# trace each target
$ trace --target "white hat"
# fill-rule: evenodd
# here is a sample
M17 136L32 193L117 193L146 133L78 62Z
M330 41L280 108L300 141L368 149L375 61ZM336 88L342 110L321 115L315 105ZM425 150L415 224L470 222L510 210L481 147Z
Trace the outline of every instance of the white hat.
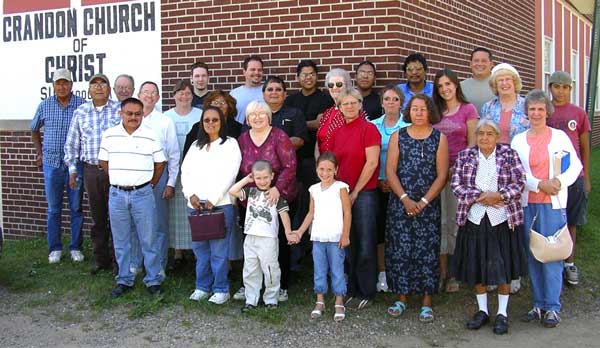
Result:
M491 72L493 76L497 71L502 70L508 70L515 74L520 80L520 76L517 70L511 65L507 63L501 63L494 66Z

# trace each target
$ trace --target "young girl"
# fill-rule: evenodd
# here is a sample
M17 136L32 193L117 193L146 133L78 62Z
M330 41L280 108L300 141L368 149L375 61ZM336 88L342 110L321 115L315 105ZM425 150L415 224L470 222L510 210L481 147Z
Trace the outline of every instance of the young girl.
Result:
M316 170L321 182L313 185L309 188L310 198L310 204L309 211L299 229L293 232L298 233L299 239L312 223L311 236L313 243L314 279L314 289L317 295L316 305L311 313L313 319L320 317L325 308L324 296L328 289L327 274L331 273L331 287L336 297L334 321L341 321L345 319L345 310L343 298L346 293L346 286L344 274L344 263L345 253L344 248L350 244L349 237L351 218L351 206L347 183L335 180L338 164L336 157L332 152L325 152L318 157Z

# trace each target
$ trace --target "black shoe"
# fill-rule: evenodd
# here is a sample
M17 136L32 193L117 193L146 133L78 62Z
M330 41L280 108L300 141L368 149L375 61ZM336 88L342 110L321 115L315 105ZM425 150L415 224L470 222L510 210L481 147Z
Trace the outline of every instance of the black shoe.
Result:
M498 335L505 334L508 332L508 318L502 314L498 314L495 319L495 321L493 327L493 332Z
M247 303L242 307L241 312L243 313L247 313L256 309L256 306Z
M91 275L95 275L102 270L108 269L108 266L101 264L95 261L91 264L90 273Z
M265 306L267 310L274 310L278 309L278 304L266 304Z
M541 321L545 314L545 311L540 309L541 308L534 307L521 318L521 321L524 322Z
M111 290L111 297L116 298L117 298L133 290L133 286L129 286L122 284L117 284L117 286Z
M168 266L168 271L171 273L177 273L184 269L185 264L185 260L182 258L175 258Z
M164 292L160 285L153 285L147 287L147 291L151 294L149 295L160 295L164 294Z
M480 327L489 322L489 315L483 311L481 310L477 312L476 312L472 318L472 319L467 322L467 328L471 330L478 330Z

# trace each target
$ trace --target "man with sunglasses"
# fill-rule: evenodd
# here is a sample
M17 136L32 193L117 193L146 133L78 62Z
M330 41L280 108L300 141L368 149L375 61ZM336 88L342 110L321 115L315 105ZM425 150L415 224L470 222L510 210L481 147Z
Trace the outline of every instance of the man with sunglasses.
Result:
M159 180L154 187L153 191L155 202L155 214L157 218L156 244L158 248L161 270L164 271L167 265L168 253L168 210L167 201L174 197L176 179L179 171L179 164L180 152L174 124L171 118L167 117L159 111L154 108L160 97L157 84L151 81L146 81L141 86L138 96L143 105L143 114L142 125L147 126L154 131L162 147L167 163L167 170L164 170ZM132 246L130 270L135 276L142 271L143 255L137 234L133 232L132 237Z
M158 183L165 165L165 159L160 141L152 129L142 125L144 104L136 98L127 98L121 104L120 116L123 122L106 130L102 136L98 158L100 164L104 172L108 173L110 183L109 200L110 221L115 250L115 254L119 269L116 279L117 284L110 294L114 298L119 297L133 289L135 276L130 269L132 232L136 234L140 242L146 273L144 281L150 294L154 295L163 293L160 285L164 277L161 272L160 257L156 240L156 216L148 213L155 209L155 202L152 188Z
M366 113L369 120L373 120L379 118L383 113L383 111L379 94L373 88L375 84L376 76L376 71L375 66L370 60L365 60L357 65L355 78L357 87L363 98L363 109Z
M236 107L238 112L235 118L241 124L245 124L245 114L247 105L251 102L256 100L260 101L264 101L261 88L263 75L263 62L261 58L255 54L244 59L242 65L245 81L244 85L238 87L231 90L230 94L236 101Z
M421 93L425 94L431 97L433 92L433 83L426 81L426 76L428 69L427 61L423 55L419 53L414 53L408 56L407 56L403 64L403 69L407 82L398 84L398 86L404 94L405 98L402 109L406 108L409 102L414 95Z
M92 218L92 226L90 234L92 239L93 257L91 273L95 274L100 270L113 268L113 272L117 272L117 266L113 259L114 251L110 236L108 213L108 195L109 185L108 174L100 167L98 159L101 137L105 130L120 123L120 104L110 99L110 86L109 79L103 74L96 74L89 80L89 93L92 100L79 106L73 114L64 147L64 162L68 166L69 176L69 186L74 189L80 186L82 180L88 196L88 201ZM76 168L83 162L83 179Z

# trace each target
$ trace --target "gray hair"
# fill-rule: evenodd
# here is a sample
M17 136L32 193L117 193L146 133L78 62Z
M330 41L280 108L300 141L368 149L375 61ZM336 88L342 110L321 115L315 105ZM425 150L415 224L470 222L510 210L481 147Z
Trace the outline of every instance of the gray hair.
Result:
M272 166L270 162L265 160L258 160L254 162L252 166L252 172L261 171L268 171L269 173L273 173L273 171Z
M359 103L360 105L363 101L363 97L362 96L358 90L354 88L350 88L352 89L342 91L339 95L336 100L336 106L339 108L342 101L345 97L350 96L351 96L356 99ZM361 104L361 109L362 107L363 106Z
M480 119L477 124L475 130L476 133L478 133L482 127L483 128L484 126L488 126L492 128L493 128L497 135L500 135L500 130L498 125L493 120L489 119Z
M524 109L525 113L527 113L530 104L535 103L544 103L546 108L547 117L550 117L554 112L554 107L552 102L550 98L547 93L540 89L534 89L529 92L526 96L525 100Z
M345 70L340 68L334 68L329 71L326 75L325 80L325 85L327 86L331 78L335 76L339 76L343 78L345 90L347 91L353 88L352 80L349 73Z
M121 74L117 76L114 83L116 85L117 80L122 77L124 77L130 80L133 87L134 85L135 87L134 79L131 75L125 74Z
M254 100L247 105L245 112L246 121L249 126L248 117L251 114L258 112L263 112L267 114L268 115L269 123L271 123L272 119L272 111L268 104L266 102L258 100Z

